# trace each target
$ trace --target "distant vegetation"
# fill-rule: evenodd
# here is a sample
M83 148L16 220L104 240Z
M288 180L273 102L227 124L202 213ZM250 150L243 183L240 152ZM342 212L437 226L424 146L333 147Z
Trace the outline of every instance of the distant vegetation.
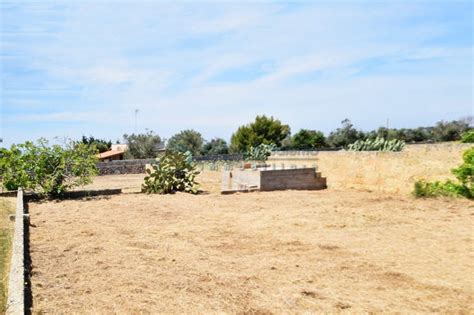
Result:
M381 127L376 130L365 132L356 128L348 118L341 121L341 126L334 131L330 132L326 138L321 131L316 130L302 129L291 136L290 127L279 120L272 117L261 116L257 116L255 121L247 125L242 126L232 135L230 149L233 152L246 152L251 148L262 144L275 144L276 148L280 150L302 150L335 149L347 148L357 142L359 146L363 143L375 143L377 139L383 139L389 143L399 142L398 146L392 147L396 150L401 147L400 143L429 143L451 141L474 142L473 128L471 126L472 118L462 119L448 122L442 121L431 127L406 128L398 129Z
M220 138L215 138L208 142L205 142L202 153L204 155L218 155L227 154L229 153L229 149L227 143L224 139Z
M97 150L100 153L105 152L111 149L112 143L110 140L97 139L92 136L86 137L87 136L82 136L81 143L86 144L84 145L94 146Z
M167 145L167 149L170 150L184 153L189 151L193 156L200 156L203 150L204 140L201 134L194 130L184 130L172 136L168 141Z
M32 142L26 142L22 144L12 145L10 149L0 149L0 173L2 177L2 185L8 190L15 190L21 187L27 190L31 190L41 194L53 197L60 196L70 189L79 186L91 183L92 176L97 174L96 164L97 160L96 155L97 151L95 147L79 142L68 142L64 146L56 145L51 145L44 139L39 139L36 144Z
M464 152L463 157L463 164L451 171L455 176L458 182L454 182L450 180L443 182L438 181L434 182L417 181L414 186L414 195L417 197L431 197L444 196L453 197L462 196L470 199L474 199L474 147Z
M397 151L403 148L403 143L431 143L449 141L460 141L466 143L474 143L474 130L472 126L472 117L451 121L441 121L430 127L404 128L399 129L382 127L368 132L357 129L349 119L342 120L340 127L326 135L316 129L301 129L292 135L290 126L275 118L259 114L254 121L241 126L232 134L230 144L221 138L215 138L207 142L198 131L190 129L181 131L172 136L167 143L166 149L178 152L189 152L195 156L218 155L232 153L240 153L245 154L262 144L268 145L273 144L275 150L337 150L341 149L358 150L380 150ZM141 159L157 157L160 150L164 148L164 139L148 130L144 133L139 134L123 135L124 141L129 147L129 151L125 153L125 158ZM95 146L101 152L109 150L112 142L83 136L81 143Z
M286 145L290 148L296 150L303 150L323 148L327 146L326 139L324 135L321 131L313 130L302 129L292 136L290 143Z
M162 145L162 140L160 136L155 134L154 135L154 131L146 130L146 132L141 134L130 134L132 135L125 134L123 137L125 142L128 146L129 150L125 153L125 157L129 159L137 159L156 158Z

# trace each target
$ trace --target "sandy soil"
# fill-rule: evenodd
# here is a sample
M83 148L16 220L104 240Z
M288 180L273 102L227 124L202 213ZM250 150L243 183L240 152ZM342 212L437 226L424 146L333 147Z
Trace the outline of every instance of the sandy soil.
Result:
M96 181L95 187L126 185L130 193L107 197L30 204L31 222L31 253L33 264L33 313L62 313L273 313L334 312L350 313L373 312L412 312L473 313L474 282L473 231L474 203L464 200L423 200L378 193L328 190L320 191L292 191L223 195L218 194L218 175L209 172L202 175L203 189L211 192L198 195L177 194L161 196L132 193L141 182L140 176L101 177Z

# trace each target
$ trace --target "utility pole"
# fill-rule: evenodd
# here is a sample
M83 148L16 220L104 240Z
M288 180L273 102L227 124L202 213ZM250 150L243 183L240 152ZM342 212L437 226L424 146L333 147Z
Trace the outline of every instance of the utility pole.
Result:
M137 117L139 110L140 109L135 109L135 134L137 134Z
M389 118L387 118L386 123L386 127L388 131L389 128Z

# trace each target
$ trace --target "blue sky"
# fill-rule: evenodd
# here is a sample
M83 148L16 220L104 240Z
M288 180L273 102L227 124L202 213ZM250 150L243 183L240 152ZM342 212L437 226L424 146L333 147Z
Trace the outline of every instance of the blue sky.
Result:
M193 128L201 132L205 138L222 137L228 140L239 125L252 121L257 114L273 115L291 126L293 133L302 128L322 130L326 133L340 126L340 121L347 117L359 128L366 130L384 126L388 117L392 127L414 127L473 115L473 23L473 7L471 2L445 1L314 2L210 1L206 2L120 1L15 2L1 1L1 54L0 137L4 138L4 146L31 139L62 137L77 138L84 134L116 141L125 133L134 133L134 110L139 109L137 127L139 132L148 128L166 138L183 129Z

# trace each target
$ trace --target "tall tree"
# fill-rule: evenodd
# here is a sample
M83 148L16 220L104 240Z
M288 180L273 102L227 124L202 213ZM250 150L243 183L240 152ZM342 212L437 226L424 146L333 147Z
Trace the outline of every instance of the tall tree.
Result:
M168 140L167 149L180 152L185 152L189 151L195 156L201 155L203 147L204 140L202 136L199 132L189 129L191 130L184 130L174 135Z
M465 120L443 121L438 122L434 128L433 127L434 139L436 141L453 141L460 140L462 134L470 129L470 125L467 119Z
M280 120L263 115L261 116L257 116L254 122L243 126L240 126L236 132L232 135L230 149L231 152L243 152L247 151L251 148L263 144L274 144L278 147L281 147L281 143L290 133L290 128L287 124L282 124Z
M292 138L291 144L293 149L298 149L302 150L307 149L314 149L324 147L326 144L326 140L324 135L321 131L302 129L296 133Z
M333 147L344 147L355 142L355 141L360 140L366 138L366 135L361 131L356 129L353 125L349 119L345 119L341 121L342 127L336 129L336 131L331 132L327 140L329 145Z

